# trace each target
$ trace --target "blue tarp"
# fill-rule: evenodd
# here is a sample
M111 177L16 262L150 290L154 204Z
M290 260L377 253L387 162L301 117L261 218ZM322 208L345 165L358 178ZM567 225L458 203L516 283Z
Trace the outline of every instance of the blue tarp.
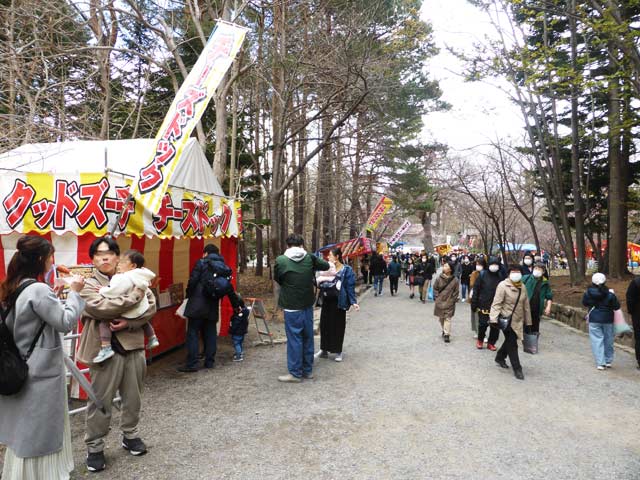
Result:
M528 250L532 251L536 251L537 249L535 244L526 243L524 244L519 244L507 243L505 246L506 251L528 251ZM493 251L500 250L500 246L496 244L493 248Z

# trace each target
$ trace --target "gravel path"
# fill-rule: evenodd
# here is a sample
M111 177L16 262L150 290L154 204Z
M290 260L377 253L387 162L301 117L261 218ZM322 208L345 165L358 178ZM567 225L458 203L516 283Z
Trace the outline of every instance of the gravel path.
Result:
M492 352L474 349L467 304L459 305L453 324L452 344L443 345L432 305L410 300L403 285L400 297L365 297L361 312L353 314L348 322L343 364L326 359L316 362L315 379L301 384L278 384L276 376L285 373L285 346L249 348L244 364L231 364L228 346L220 354L216 369L189 375L176 373L174 367L184 356L183 352L164 358L150 367L141 426L150 454L135 459L119 447L116 427L110 433L107 452L108 469L100 475L89 474L84 466L83 417L72 420L77 469L71 478L138 479L513 479L640 479L640 375L630 354L617 350L613 369L602 373L595 369L586 336L548 322L542 324L541 355L521 354L526 380L521 382L494 364Z

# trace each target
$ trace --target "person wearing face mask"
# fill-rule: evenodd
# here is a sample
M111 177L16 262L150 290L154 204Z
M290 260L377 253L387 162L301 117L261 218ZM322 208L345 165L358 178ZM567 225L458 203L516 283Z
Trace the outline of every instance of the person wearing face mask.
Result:
M604 274L600 273L595 273L592 277L592 284L583 295L582 304L589 308L588 319L589 335L593 354L596 361L596 366L598 370L604 370L611 367L614 355L614 329L613 324L615 311L621 307L616 295L606 287L606 278Z
M501 368L509 369L505 359L509 356L515 377L519 380L524 380L524 377L518 354L518 339L523 340L523 326L532 324L530 306L525 287L522 283L522 269L520 265L514 264L509 266L509 277L498 284L490 312L490 322L497 325L499 316L504 317L510 317L509 325L503 332L505 336L504 342L497 352L495 361Z
M523 263L522 272L523 276L532 274L532 272L534 260L533 256L531 252L527 251L524 255L522 263Z
M487 266L486 263L482 257L478 257L474 263L475 267L470 276L469 286L470 290L470 297L473 298L473 291L475 284L481 273L481 272L485 271ZM478 338L478 312L472 308L471 311L471 320L472 330L474 333L474 338Z
M542 262L534 264L532 275L527 275L523 276L522 281L526 288L528 296L530 300L530 304L532 319L532 325L524 328L526 333L538 334L539 330L541 315L550 316L553 296L550 284L545 277L545 266Z
M470 291L470 277L471 273L475 271L475 265L471 263L469 256L465 256L462 260L460 267L461 275L460 273L461 296L462 302L466 301L468 297L467 296Z
M443 338L445 343L450 343L451 327L451 320L455 314L455 305L459 297L459 283L454 274L454 265L450 262L444 262L442 271L434 282L433 287L435 301L434 316L438 317L441 325Z
M407 263L407 276L408 284L410 288L410 298L413 299L415 295L415 271L416 265L415 265L413 257L410 257Z
M428 263L426 255L422 255L420 260L415 264L414 271L414 284L418 286L419 290L419 295L421 303L425 303L425 284L427 280L427 275Z
M504 278L500 270L500 260L496 257L491 257L489 261L489 265L487 269L480 272L473 286L473 293L471 301L471 307L472 311L477 313L478 317L478 333L476 346L479 350L483 348L487 328L491 327L489 331L489 337L487 343L487 348L491 351L496 351L497 349L495 345L499 337L499 329L494 325L490 325L489 318L491 307L498 285Z

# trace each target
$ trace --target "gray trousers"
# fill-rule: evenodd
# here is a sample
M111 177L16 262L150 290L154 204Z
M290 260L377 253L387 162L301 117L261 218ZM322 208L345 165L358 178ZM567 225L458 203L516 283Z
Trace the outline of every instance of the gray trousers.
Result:
M144 379L146 372L146 363L144 350L132 352L125 356L117 354L101 364L91 366L90 371L93 388L96 394L103 402L106 410L106 415L98 410L93 402L89 399L86 421L86 432L84 440L90 453L100 452L104 450L104 439L108 433L112 414L112 402L118 390L122 399L120 428L125 438L130 439L139 437L138 427Z

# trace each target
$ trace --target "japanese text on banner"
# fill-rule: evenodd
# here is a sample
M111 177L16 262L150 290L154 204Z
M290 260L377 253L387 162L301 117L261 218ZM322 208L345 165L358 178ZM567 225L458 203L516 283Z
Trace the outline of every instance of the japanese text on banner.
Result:
M410 228L412 224L407 219L390 238L388 242L391 246L392 246L398 242L402 237L405 232Z
M393 204L393 202L390 198L383 196L380 200L371 214L367 222L366 230L371 232L375 231L383 217L389 211Z
M132 195L135 200L153 213L157 213L162 206L163 197L168 187L170 179L176 169L187 141L213 95L233 61L243 42L247 29L229 23L219 22L193 68L179 90L169 110L157 135L150 161L140 170L132 188Z

